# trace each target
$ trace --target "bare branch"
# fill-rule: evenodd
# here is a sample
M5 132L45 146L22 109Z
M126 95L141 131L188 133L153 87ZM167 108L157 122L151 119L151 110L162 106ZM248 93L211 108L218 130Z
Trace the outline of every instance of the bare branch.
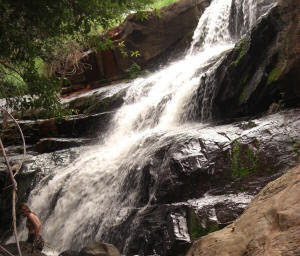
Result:
M23 158L21 162L17 168L14 175L15 176L17 175L22 166L24 161L25 161L26 153L26 146L24 136L22 131L18 123L14 117L4 108L0 106L0 109L6 113L15 123L20 132L23 144Z
M4 251L6 253L11 256L16 256L11 253L6 249L0 245L0 249ZM1 253L0 255L3 256Z
M55 54L55 60L54 60L48 64L47 68L47 72L49 76L53 76L58 75L65 78L70 77L76 74L82 74L85 70L90 69L93 67L89 64L84 62L83 59L92 51L85 51L85 47L74 42L69 42L67 45ZM67 53L64 52L66 49Z
M22 256L22 251L21 253L20 245L18 239L16 223L16 208L15 210L16 201L17 183L14 177L11 166L10 165L6 155L5 149L2 142L1 137L0 140L0 146L7 166L9 170L10 177L14 187L12 193L12 198L13 196L12 203L12 208L13 222L15 239L16 241L19 254L19 256Z
M9 171L9 173L12 183L13 188L12 193L12 212L13 222L14 234L18 250L19 256L22 256L22 254L19 243L18 238L16 223L16 205L17 183L14 177L18 174L19 170L20 170L25 159L26 153L26 146L24 136L22 131L17 121L16 120L7 110L0 106L0 109L14 121L19 130L20 131L23 143L23 158L19 166L17 166L15 174L13 174L13 172L12 168L9 163L5 150L4 146L0 137L0 145L2 152L4 158ZM4 122L4 129L6 125Z

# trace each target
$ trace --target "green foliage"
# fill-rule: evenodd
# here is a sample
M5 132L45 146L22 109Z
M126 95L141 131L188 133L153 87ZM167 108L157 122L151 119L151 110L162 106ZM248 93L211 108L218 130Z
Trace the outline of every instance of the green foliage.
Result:
M123 14L133 10L139 10L152 3L154 0L88 0L80 1L58 0L25 0L21 1L1 0L0 6L0 97L6 99L8 104L15 109L27 109L39 107L54 114L60 112L61 107L57 94L62 83L59 79L46 76L44 65L52 61L59 55L55 54L58 48L59 53L65 50L63 46L65 42L73 41L75 42L88 41L86 38L100 26L103 31L115 24L116 20L123 19ZM104 42L100 42L95 46L102 48L110 46L110 42L104 39ZM91 44L96 42L91 40ZM22 97L27 94L26 98Z
M136 19L140 21L148 20L149 16L149 12L143 11L138 11L136 14Z
M132 59L132 57L136 58L140 56L140 54L138 50L134 51L129 51L126 47L124 41L120 41L118 45L120 51L123 57L125 58L130 56ZM130 78L134 78L138 77L141 73L141 68L137 63L133 62L133 63L127 70L126 68L126 73L128 74Z
M237 58L234 63L234 66L237 67L240 61L245 54L246 50L246 40L245 38L241 40L239 45L238 48L239 52L239 56Z
M161 9L154 8L152 9L153 11L155 16L159 18L161 18L161 16L163 12L163 10Z
M138 64L134 62L127 70L126 68L126 73L128 74L131 79L133 79L137 77L141 74L141 68Z
M91 48L95 51L100 51L108 49L113 49L114 47L112 40L111 41L108 37L104 36L100 38L96 37L93 37L89 38L88 44L90 48Z
M154 0L152 4L148 5L147 7L153 11L155 16L156 16L159 18L160 18L163 12L162 7L169 5L179 0ZM141 21L147 20L149 17L150 13L145 11L138 11L136 15L137 19Z
M119 49L123 57L128 57L128 53L127 53L124 41L120 41L122 42L119 42L118 47L119 45Z
M150 4L150 8L154 10L155 9L159 10L159 9L163 7L171 4L179 0L155 0L151 6Z
M238 141L234 141L233 146L231 150L231 157L229 157L231 173L233 178L242 178L247 177L250 173L255 171L256 170L257 170L259 158L253 153L251 149L247 147L242 148Z
M131 51L130 54L131 57L139 57L140 55L139 51L137 50L135 51Z

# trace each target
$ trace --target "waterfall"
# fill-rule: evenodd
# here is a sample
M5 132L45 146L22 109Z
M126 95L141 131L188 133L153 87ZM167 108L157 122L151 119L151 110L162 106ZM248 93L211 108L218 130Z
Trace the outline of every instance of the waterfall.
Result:
M105 140L100 145L92 146L67 168L55 170L32 191L29 202L32 207L41 218L45 240L60 250L71 249L78 249L90 242L96 240L105 240L111 227L118 225L127 218L134 209L141 209L146 206L151 197L142 203L137 187L141 186L138 179L142 175L139 171L147 161L151 161L151 156L159 146L166 142L171 134L181 133L187 127L194 122L202 121L211 119L210 110L214 95L213 78L215 69L226 52L233 47L242 34L246 32L257 20L257 1L214 0L203 14L195 31L190 49L184 58L145 78L139 78L133 81L125 97L125 103L116 113L113 121ZM242 26L243 30L238 32L238 24L241 14L240 9L242 9L244 21ZM134 182L128 184L128 174Z

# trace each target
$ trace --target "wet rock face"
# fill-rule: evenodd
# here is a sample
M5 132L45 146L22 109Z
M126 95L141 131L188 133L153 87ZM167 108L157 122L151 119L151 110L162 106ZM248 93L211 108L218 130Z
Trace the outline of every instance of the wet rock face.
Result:
M18 188L17 195L18 199L17 204L17 223L19 223L20 218L18 210L20 203L26 202L31 191L45 176L51 174L54 169L66 167L71 163L79 156L81 148L75 148L60 150L49 154L45 153L40 155L33 151L33 148L27 147L27 154L20 173L15 177L18 184ZM12 195L10 178L7 172L7 168L0 158L0 216L1 214L0 223L0 239L8 238L12 233L11 225L12 221L11 206ZM17 163L20 163L21 159L23 159L22 148L18 147L6 147L6 153L12 166ZM43 184L47 184L48 180L44 180ZM49 179L53 176L49 175Z
M40 153L51 152L67 148L75 147L88 144L93 140L95 143L95 137L100 138L106 131L109 126L110 122L115 110L123 104L123 98L127 89L130 84L120 84L113 87L105 87L77 96L62 100L65 108L73 110L79 114L70 116L66 118L55 118L34 120L19 120L19 124L23 132L27 147ZM21 135L14 122L9 122L3 133L1 138L6 148L15 145L22 145ZM24 149L20 148L15 153L20 153Z
M243 215L232 224L222 230L203 237L195 242L186 256L199 255L211 256L216 254L221 256L230 255L234 256L241 255L253 256L268 255L300 255L300 223L299 219L300 207L300 165L287 173L278 179L268 184L251 203Z
M126 255L183 255L188 249L192 241L206 234L228 225L241 214L253 196L268 182L275 179L290 166L295 166L300 160L300 109L289 110L255 120L235 123L231 125L196 127L191 130L184 131L184 136L176 135L170 135L165 138L165 142L158 147L154 147L144 165L131 169L121 188L120 201L133 191L137 194L134 207L129 212L128 217L118 226L110 227L100 240L112 243ZM54 168L67 165L75 159L84 148L74 148L46 154L38 155L31 150L22 171L18 176L20 202L25 200L32 187ZM7 206L10 205L8 197L1 193L1 222L0 227L6 230L10 221L10 214L2 214L10 212ZM22 153L21 148L11 147L8 153L15 162L22 157L15 152ZM146 148L146 144L157 142L157 137L146 139L141 146ZM11 194L9 190L5 194ZM45 184L49 181L44 179Z
M130 84L128 83L122 83L112 86L108 86L104 87L84 93L77 96L71 96L73 97L63 99L63 102L66 108L75 110L79 114L94 114L106 112L113 111L122 105L124 101L123 99L126 93L126 91Z
M20 121L19 124L23 132L25 140L28 145L37 143L40 139L51 138L86 138L93 137L97 136L97 130L99 134L105 132L108 127L111 118L114 112L105 112L101 113L89 115L77 115L71 116L66 119L53 118L51 119L32 121ZM4 132L3 138L3 142L5 146L15 145L22 144L22 141L19 132L12 122ZM57 147L56 150L60 149L62 148Z
M109 230L103 239L115 244L125 255L183 255L193 240L213 231L223 228L240 216L247 205L262 187L279 176L290 166L295 166L299 161L300 149L297 143L300 139L300 109L266 117L248 122L237 123L233 125L217 126L213 130L208 127L203 129L198 133L186 134L184 140L180 140L180 136L168 140L170 143L154 151L147 164L138 171L134 169L129 173L121 191L128 193L133 189L137 189L139 195L136 200L136 207L122 224ZM136 173L141 173L140 177Z
M294 0L292 1L279 1L276 7L272 9L268 15L262 17L258 24L242 38L236 46L224 59L217 70L214 80L214 85L216 89L213 107L213 118L218 119L230 118L234 117L257 114L267 110L272 103L277 103L280 108L295 106L299 105L300 100L299 87L300 77L299 72L295 72L299 67L299 51L297 35L299 35L299 26L297 21L299 17L299 1Z

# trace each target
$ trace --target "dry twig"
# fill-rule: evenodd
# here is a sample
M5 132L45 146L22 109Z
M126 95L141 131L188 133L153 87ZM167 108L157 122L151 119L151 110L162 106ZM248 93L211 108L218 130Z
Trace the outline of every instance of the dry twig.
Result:
M55 60L48 64L47 68L47 72L49 76L54 76L57 74L62 77L70 77L76 74L82 74L85 70L93 68L90 64L86 63L83 62L84 57L86 57L90 52L91 51L85 52L84 47L73 42L69 42L66 47L67 51L68 52L58 52L55 57Z

